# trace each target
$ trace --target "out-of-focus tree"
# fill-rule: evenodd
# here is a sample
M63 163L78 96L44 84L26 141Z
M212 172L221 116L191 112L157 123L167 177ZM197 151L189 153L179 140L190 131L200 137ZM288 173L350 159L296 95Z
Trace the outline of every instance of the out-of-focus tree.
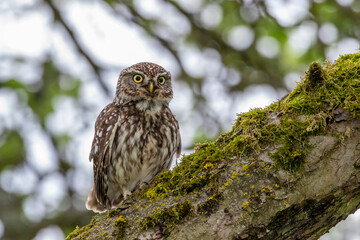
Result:
M49 47L27 54L15 51L11 54L0 52L0 235L4 239L40 239L50 232L62 238L61 230L67 234L76 226L88 223L92 213L85 210L83 201L92 181L86 159L79 152L85 138L90 145L92 127L101 106L111 99L114 92L112 75L114 71L119 72L123 66L107 64L99 58L85 30L68 15L73 5L96 5L112 17L112 22L121 21L142 34L145 41L177 66L174 76L178 85L178 117L183 128L192 129L192 133L187 132L187 147L191 148L193 142L215 137L229 124L247 96L262 91L271 91L278 97L290 90L308 64L314 60L335 59L343 51L355 51L359 44L360 32L360 1L342 0L290 0L259 0L227 1L189 0L167 1L158 0L136 1L69 1L37 0L25 2L6 0L0 3L0 16L10 15L20 18L36 13L47 15L47 24L51 28L49 40L60 44L50 43ZM56 52L71 52L76 65L66 65L67 59L59 59ZM6 39L8 29L3 25L0 32L1 38ZM189 98L185 103L190 106L182 107L181 96ZM52 50L52 45L63 46L60 50ZM118 58L129 58L124 55Z

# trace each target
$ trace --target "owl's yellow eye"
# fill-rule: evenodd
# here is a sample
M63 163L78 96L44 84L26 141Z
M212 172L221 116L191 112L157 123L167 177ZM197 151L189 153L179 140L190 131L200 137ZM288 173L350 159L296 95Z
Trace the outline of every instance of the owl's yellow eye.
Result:
M162 76L158 78L158 82L161 86L162 85L165 83L165 77Z
M138 74L136 75L134 75L133 78L134 82L139 83L143 81L143 76L142 76Z

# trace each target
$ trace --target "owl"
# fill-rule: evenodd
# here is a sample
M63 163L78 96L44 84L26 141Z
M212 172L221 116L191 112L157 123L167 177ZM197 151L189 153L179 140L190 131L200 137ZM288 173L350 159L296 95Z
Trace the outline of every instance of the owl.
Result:
M133 191L151 183L158 174L169 169L174 156L179 157L181 149L181 140L179 130L179 125L169 107L169 103L173 97L171 75L162 67L153 63L141 62L122 70L117 83L115 99L101 111L95 123L95 132L89 159L93 162L94 182L87 199L86 204L87 209L97 212L102 212L115 207L124 199L130 196Z

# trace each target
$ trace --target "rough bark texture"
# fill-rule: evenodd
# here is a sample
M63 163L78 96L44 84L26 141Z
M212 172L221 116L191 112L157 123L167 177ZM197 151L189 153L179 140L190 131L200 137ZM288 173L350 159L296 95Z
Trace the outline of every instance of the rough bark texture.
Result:
M198 146L195 153L184 157L180 165L172 171L161 174L149 188L134 194L131 199L120 204L119 208L94 217L90 224L71 233L67 239L259 239L317 239L337 223L360 207L360 62L360 54L344 55L334 64L325 64L324 68L318 63L312 63L305 77L289 95L265 109L256 109L239 116L231 131L219 137L217 141Z

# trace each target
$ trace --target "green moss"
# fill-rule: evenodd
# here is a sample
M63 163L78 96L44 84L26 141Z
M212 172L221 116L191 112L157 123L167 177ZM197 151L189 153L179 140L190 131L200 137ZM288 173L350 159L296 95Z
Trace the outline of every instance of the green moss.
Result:
M104 232L101 233L101 232L95 236L95 239L101 239L107 236L108 233L104 231Z
M124 239L125 237L125 232L126 228L130 227L130 226L127 220L121 215L116 219L114 224L117 229L117 230L113 232L113 236L114 234L116 237L116 239Z
M227 145L225 149L227 153L228 156L235 156L239 157L243 155L248 154L254 151L255 150L259 150L259 147L258 142L255 136L247 135L241 135L233 138L230 144Z
M92 225L96 224L99 220L99 215L94 215L96 216L93 216L91 220L90 225Z
M354 117L359 118L360 116L359 108L360 103L359 98L360 89L359 82L360 79L359 74L360 64L359 57L359 53L341 56L334 64L325 64L325 67L322 69L319 63L315 63L311 64L303 82L298 85L288 97L287 102L290 106L296 104L296 100L302 99L304 104L308 103L309 109L302 108L302 113L305 113L310 110L314 112L317 110L324 110L326 107L329 110L338 107L342 107L352 113Z
M189 193L196 189L200 188L204 186L209 182L212 180L213 176L210 174L205 174L203 175L194 177L188 181L184 182L185 183L181 185L180 189L181 193Z
M207 200L203 203L202 204L198 204L197 208L197 212L204 215L209 216L213 213L218 210L219 206L219 201L223 199L223 197L221 194L217 193L215 193Z
M266 109L256 108L246 113L240 114L239 114L237 119L234 125L235 128L240 127L244 130L241 132L248 135L251 131L256 125L264 123L267 119L268 113Z
M189 193L196 189L200 189L213 179L214 177L211 172L213 170L217 167L220 162L224 160L224 153L216 147L215 142L210 144L205 144L195 153L185 156L182 160L181 164L172 171L165 172L159 175L153 184L153 187L145 191L144 195L150 199L167 197L170 192L175 195L181 195Z
M308 87L307 90L311 91L311 89L313 89L321 85L326 80L325 73L320 63L316 62L313 62L309 67L304 83Z
M160 182L153 188L148 190L145 195L146 195L146 197L150 199L154 199L159 197L160 198L164 198L168 196L168 194L169 188L166 186L161 182Z
M141 228L154 227L158 224L166 225L166 226L173 223L176 224L180 222L182 220L192 212L193 212L193 207L189 200L179 203L172 207L155 211L155 213L141 221L140 224Z
M107 216L109 218L111 218L119 214L120 213L116 210L118 209L112 209L108 211Z
M67 236L65 240L70 240L82 234L87 231L91 228L90 225L86 225L88 226L85 226L81 228L80 229L77 225L74 231ZM85 239L85 237L81 237L78 239Z
M285 145L286 146L279 147L277 152L271 154L271 157L275 159L277 165L286 170L293 172L295 172L299 170L305 161L305 154L299 149L294 149L294 147L293 146Z
M115 223L114 223L116 227L121 228L125 227L123 226L128 226L128 222L127 221L123 216L119 216L117 219L116 221L115 219Z
M247 202L244 202L241 206L242 209L248 212L251 212L251 209L249 201L245 201Z

